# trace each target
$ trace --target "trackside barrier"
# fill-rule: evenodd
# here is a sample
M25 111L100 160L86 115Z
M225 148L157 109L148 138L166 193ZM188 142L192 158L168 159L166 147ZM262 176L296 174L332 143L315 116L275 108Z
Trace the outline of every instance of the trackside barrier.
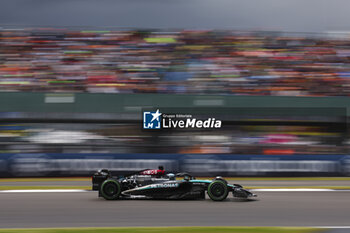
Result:
M155 168L162 164L168 172L189 172L196 176L298 176L330 176L335 175L346 176L350 175L350 155L275 155L271 156L267 155L241 155L213 154L209 155L189 154L0 154L0 177L18 177L75 176L89 176L98 169L105 168L112 170L116 174L123 174L147 168Z

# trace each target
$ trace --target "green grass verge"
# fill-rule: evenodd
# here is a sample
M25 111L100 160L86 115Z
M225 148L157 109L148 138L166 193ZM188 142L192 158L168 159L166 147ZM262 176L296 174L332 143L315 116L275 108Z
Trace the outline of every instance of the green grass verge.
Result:
M0 233L53 233L96 233L94 232L103 233L161 233L165 232L170 233L189 233L187 232L196 233L260 233L308 233L323 232L319 229L310 228L288 227L123 227L121 228L51 228L15 229L0 229Z

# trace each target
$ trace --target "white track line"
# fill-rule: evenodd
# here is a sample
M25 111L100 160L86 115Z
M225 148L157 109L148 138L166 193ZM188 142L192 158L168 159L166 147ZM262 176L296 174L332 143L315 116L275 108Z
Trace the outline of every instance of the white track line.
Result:
M333 191L337 191L339 190L329 189L324 189L302 188L294 188L296 189L290 188L276 188L274 189L251 189L249 190L255 192L253 191L270 192L316 192L324 192Z
M88 192L88 190L74 189L30 189L26 190L1 190L0 193L67 193L84 192Z

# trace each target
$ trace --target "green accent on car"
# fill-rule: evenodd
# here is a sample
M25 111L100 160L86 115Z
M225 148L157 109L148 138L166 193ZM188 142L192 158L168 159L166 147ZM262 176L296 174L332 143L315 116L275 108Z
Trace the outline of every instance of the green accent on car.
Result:
M111 179L108 179L106 180L102 183L100 191L101 191L101 194L105 199L110 200L114 200L118 198L121 192L121 187L119 182L115 180ZM108 183L110 182L115 183L118 189L118 190L115 194L111 196L105 193L104 190L104 186Z
M212 199L214 201L222 201L222 200L226 199L227 196L229 191L227 187L227 185L224 181L220 180L216 180L212 182L211 182L209 186L208 187L207 192L211 200ZM223 185L224 189L224 193L220 196L215 196L212 192L211 188L216 184L220 184L221 183Z
M209 184L213 182L212 180L191 180L188 182L195 183L205 183ZM236 186L229 184L226 185L229 187L233 188Z
M205 183L209 184L213 181L209 180L189 180L189 182L194 183Z

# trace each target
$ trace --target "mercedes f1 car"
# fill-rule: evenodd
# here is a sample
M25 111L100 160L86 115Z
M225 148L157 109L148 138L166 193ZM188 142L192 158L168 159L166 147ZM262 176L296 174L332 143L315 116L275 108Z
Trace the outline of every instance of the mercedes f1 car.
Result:
M244 198L255 197L257 196L244 188L240 185L236 184L228 184L226 180L221 177L217 177L212 180L200 180L186 173L179 173L175 174L171 173L165 174L164 170L160 165L159 169L148 169L124 176L112 176L112 174L109 170L105 169L100 170L95 173L92 178L92 189L98 191L99 197L102 197L107 200L128 199L196 199L205 199L207 193L210 199L214 201L221 201L225 200L231 191L234 197ZM176 177L181 177L180 179L176 179Z

